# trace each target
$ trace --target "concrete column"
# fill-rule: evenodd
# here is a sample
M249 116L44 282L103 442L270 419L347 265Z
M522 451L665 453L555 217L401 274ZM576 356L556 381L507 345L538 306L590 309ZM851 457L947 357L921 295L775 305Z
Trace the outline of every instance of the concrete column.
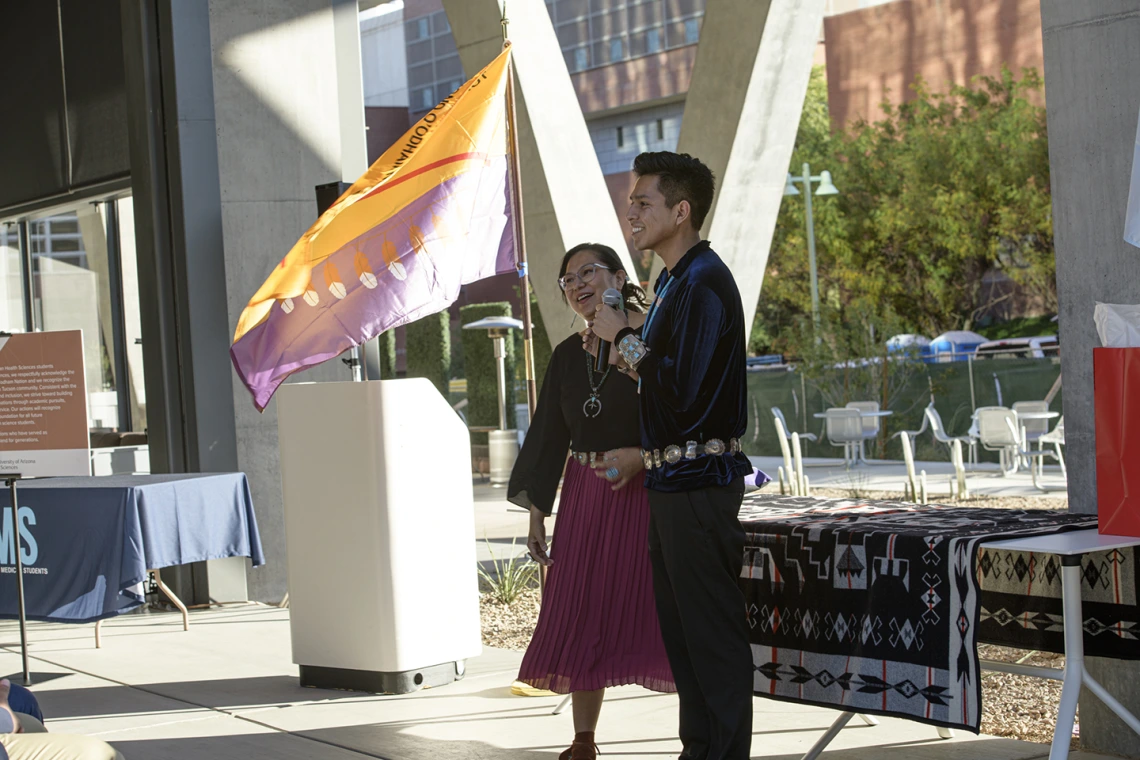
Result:
M355 84L338 82L338 74L351 61L338 61L337 15L331 0L269 0L252 4L242 0L210 0L209 7L214 99L230 332L248 300L295 241L317 218L314 186L342 179L344 171L360 158L341 148L353 135L342 132L340 99L350 89L362 99L358 59ZM239 467L249 477L268 566L249 574L250 598L268 601L280 600L286 591L285 548L276 412L275 404L259 415L244 387L234 381L233 395ZM334 361L295 376L300 381L352 379L348 369ZM363 111L360 107L360 142L363 146Z
M711 168L717 179L717 194L703 232L734 273L741 295L749 333L761 288L823 16L824 0L708 0L678 143L678 152L693 154ZM661 259L655 259L651 283L661 270Z
M176 2L141 3L121 1L129 123L136 269L126 264L123 271L137 277L148 414L146 419L152 472L216 472L238 470L231 373L227 354L231 329L226 313L224 258L210 55L210 28L205 4ZM244 561L233 561L223 571L199 566L192 582L188 567L163 575L185 601L203 602L220 589L208 587L215 580L230 589L225 598L243 598Z
M548 13L542 0L511 0L507 5L516 66L516 92L527 248L531 279L551 344L556 345L571 333L572 310L564 304L556 280L562 257L567 249L582 242L603 243L616 249L629 273L635 273L587 128ZM443 0L464 69L469 76L493 59L502 49L501 5L498 0Z
M1101 0L1095 3L1076 3L1069 0L1042 0L1041 7L1060 327L1070 510L1091 514L1096 508L1094 402L1091 349L1099 344L1092 318L1095 302L1140 304L1140 255L1122 239L1140 95L1140 45L1140 3L1135 0ZM1080 697L1081 745L1094 750L1134 756L1140 755L1140 739L1086 691ZM1092 658L1088 661L1092 675L1134 712L1140 712L1140 664Z

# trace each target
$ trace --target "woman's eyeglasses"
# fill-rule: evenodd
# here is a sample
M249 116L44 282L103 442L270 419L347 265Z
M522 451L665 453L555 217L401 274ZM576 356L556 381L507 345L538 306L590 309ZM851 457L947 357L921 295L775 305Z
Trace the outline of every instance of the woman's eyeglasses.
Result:
M600 264L592 263L583 266L575 273L569 273L559 278L558 283L561 289L565 291L576 282L580 284L585 284L591 282L594 278L598 269L602 269L613 271L613 268Z

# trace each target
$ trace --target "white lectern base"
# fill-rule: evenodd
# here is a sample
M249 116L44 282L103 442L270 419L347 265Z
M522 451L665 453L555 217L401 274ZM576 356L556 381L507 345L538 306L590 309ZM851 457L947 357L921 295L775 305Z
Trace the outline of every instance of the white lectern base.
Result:
M412 379L373 382L286 384L277 391L279 437L285 517L293 661L301 666L301 685L395 693L445 684L462 675L464 660L481 654L481 646L469 437L466 427L428 380Z

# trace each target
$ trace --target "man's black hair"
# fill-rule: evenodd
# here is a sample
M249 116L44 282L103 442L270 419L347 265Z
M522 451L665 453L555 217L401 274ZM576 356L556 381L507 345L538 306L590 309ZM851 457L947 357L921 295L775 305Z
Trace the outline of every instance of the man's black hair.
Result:
M647 152L639 154L633 163L633 172L639 176L657 175L659 188L669 208L673 208L682 200L687 200L691 208L690 219L695 230L700 230L711 208L715 186L714 174L704 163L688 154L679 154L671 152Z

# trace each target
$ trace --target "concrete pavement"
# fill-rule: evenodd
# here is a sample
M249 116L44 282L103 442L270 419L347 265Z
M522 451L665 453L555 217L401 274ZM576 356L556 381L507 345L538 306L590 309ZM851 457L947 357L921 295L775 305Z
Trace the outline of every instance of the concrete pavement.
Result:
M554 760L572 734L571 716L550 714L559 699L515 697L508 692L522 655L488 648L482 656L469 661L465 680L406 696L383 696L301 688L291 661L287 610L250 606L193 612L190 631L182 632L179 615L163 613L128 616L105 624L103 649L95 650L90 626L31 624L32 670L41 682L35 687L52 731L93 734L115 745L129 760L303 758L312 760L482 758ZM952 740L940 740L933 728L889 718L874 728L853 724L842 731L825 760L956 760L960 758L1032 760L1048 757L1046 745L960 734ZM676 756L681 747L675 737L676 697L627 687L612 690L597 733L603 754L629 760L660 760ZM834 718L834 711L756 699L752 757L794 760L809 748ZM0 625L0 670L11 675L19 671L16 625L7 620ZM1102 756L1074 752L1073 760L1096 760Z

